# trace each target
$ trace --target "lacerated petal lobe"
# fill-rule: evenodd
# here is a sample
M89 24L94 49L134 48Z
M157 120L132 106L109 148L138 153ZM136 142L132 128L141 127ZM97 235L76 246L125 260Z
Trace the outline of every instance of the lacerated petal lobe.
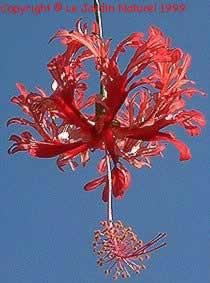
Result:
M160 141L163 140L167 141L171 143L179 150L180 154L180 161L190 160L191 158L191 153L189 147L180 140L175 137L175 136L170 133L162 133L160 132L155 138Z
M95 189L99 186L106 182L107 176L103 176L101 177L100 177L89 182L84 186L84 189L87 191L91 191Z
M7 126L14 124L18 124L23 125L33 126L33 123L30 121L26 119L17 117L18 118L12 118L7 121Z
M22 83L16 83L16 86L22 96L26 98L27 97L29 93L25 87Z
M193 118L195 121L196 122L202 127L204 127L206 124L206 120L204 114L202 112L195 110L193 110Z
M130 35L125 39L119 43L114 52L111 58L111 62L115 63L115 65L116 65L118 57L120 53L121 52L125 52L125 48L130 47L139 47L140 43L141 45L143 40L144 35L143 33L135 32Z
M87 152L89 145L85 143L81 143L80 146L78 143L78 146L73 149L68 150L63 153L64 154L59 155L58 159L57 160L57 164L58 168L62 171L64 171L63 168L65 165L69 164L69 160L70 162L74 162L70 159L72 159L78 155L80 154L81 155ZM74 144L76 144L75 142Z
M60 30L53 35L50 39L48 43L52 42L54 39L59 38L60 38L62 43L65 44L66 44L66 43L65 39L68 38L68 37L70 33L69 31L65 29L62 29Z
M21 141L21 140L20 136L18 136L13 134L13 135L10 136L9 141L12 141L17 142L17 143Z
M201 127L204 127L206 124L206 120L203 114L203 113L200 112L195 110L190 110L192 111L183 111L175 117L177 122L178 123L185 128L188 134L192 136L196 136L200 135L201 131Z
M15 142L14 143L9 149L9 154L13 154L19 151L28 151L31 156L42 158L50 158L65 153L68 158L70 159L79 154L87 150L88 146L87 144L83 142L79 142L64 144L59 142L41 141L36 141L29 132L24 132L19 136L15 135L11 135L10 140Z
M23 144L24 145L17 145L13 144L8 150L9 155L10 154L14 154L21 151L26 151L27 150L27 146Z
M147 148L149 149L145 150L144 155L147 156L155 156L159 155L164 151L165 147L166 146L162 144L158 144L157 146L151 149L152 148Z
M97 166L98 172L101 174L105 173L107 170L106 158L104 158L100 160Z
M29 148L29 152L32 156L42 158L49 158L54 157L65 152L69 155L69 159L70 157L74 157L77 153L78 155L78 148L80 153L81 146L85 147L83 146L85 145L81 142L76 142L72 144L56 144L44 142L37 142L35 143L31 143Z
M80 158L82 166L85 167L90 159L89 152L89 150L87 150L85 151L80 154Z
M173 50L172 57L172 62L175 63L183 56L183 53L181 49L177 48Z
M88 49L96 59L98 56L99 58L104 56L107 52L108 46L108 42L106 42L96 34L95 33L95 29L94 32L88 34L87 27L86 25L81 26L81 22L78 22L76 32L75 30L71 31L63 30L58 31L52 38L51 41L56 38L60 38L61 42L66 45L69 46L73 45L76 43L82 45L79 47L84 47Z
M9 139L9 140L14 142L8 150L9 155L10 154L13 154L20 151L27 151L29 149L29 145L33 140L32 135L28 132L24 132L19 136L15 135L11 135Z

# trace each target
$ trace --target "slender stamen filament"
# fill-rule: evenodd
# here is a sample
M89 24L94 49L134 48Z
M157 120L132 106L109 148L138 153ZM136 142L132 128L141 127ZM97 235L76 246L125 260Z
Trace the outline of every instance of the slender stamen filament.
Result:
M166 233L161 233L159 234L149 242L145 244L145 245L141 247L137 250L135 251L134 256L140 253L142 253L143 254L145 250L146 252L148 248L153 245L157 242L159 241L166 236ZM159 246L151 250L148 251L150 252L156 250L154 249L158 249L158 248L163 246L167 244L164 243Z

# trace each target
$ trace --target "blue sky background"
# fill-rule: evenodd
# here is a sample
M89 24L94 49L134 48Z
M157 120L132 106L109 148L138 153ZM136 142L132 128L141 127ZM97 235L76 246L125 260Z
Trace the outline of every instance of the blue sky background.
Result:
M21 153L11 157L7 153L9 134L19 131L16 127L6 128L5 123L7 119L20 113L18 107L8 102L16 93L15 82L22 82L32 91L37 86L50 91L51 80L46 67L48 61L59 52L63 50L58 43L47 44L52 34L60 28L72 29L76 20L81 17L90 23L95 14L83 14L79 12L73 14L51 12L38 16L29 13L22 16L6 15L0 14L1 54L0 72L1 88L1 121L0 150L1 154L0 165L1 176L0 181L0 282L5 283L78 283L111 282L95 264L96 259L91 250L91 245L93 230L98 228L100 220L104 220L106 208L101 200L101 189L91 193L84 192L83 185L97 175L95 168L96 156L87 168L80 168L74 173L67 169L63 174L56 167L55 160L46 160L32 159L26 154ZM134 275L128 282L155 283L186 283L209 282L209 213L210 153L209 123L201 136L197 138L189 137L180 128L177 132L180 138L190 145L193 157L191 161L182 163L178 159L178 153L172 146L168 146L164 158L154 158L152 169L132 170L133 179L130 190L123 200L114 204L115 219L120 219L132 227L144 241L150 240L157 232L168 232L168 246L154 254L147 264L148 268L140 277ZM181 48L192 55L192 65L188 76L197 82L197 87L210 94L210 3L206 0L200 1L183 1L187 7L187 12L162 14L158 12L154 14L122 14L116 13L103 15L105 37L112 37L113 46L130 33L136 31L146 32L150 25L159 26L173 41L173 46ZM208 121L210 107L209 98L196 96L189 103L189 108L196 108L204 112ZM154 1L121 1L128 4L147 4ZM89 80L95 92L98 88L93 77ZM81 5L82 1L69 1L67 3ZM18 1L18 4L33 4L26 1ZM118 4L120 1L106 1L110 4Z

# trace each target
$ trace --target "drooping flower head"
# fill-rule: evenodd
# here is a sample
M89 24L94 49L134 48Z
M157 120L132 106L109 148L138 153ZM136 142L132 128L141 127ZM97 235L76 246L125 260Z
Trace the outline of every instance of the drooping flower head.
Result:
M12 135L9 139L15 143L9 149L10 155L19 151L26 151L34 157L45 158L57 157L57 165L61 170L67 164L74 170L78 165L78 157L84 167L88 162L91 151L98 150L109 155L113 163L112 173L113 181L113 195L118 198L122 197L129 187L130 175L123 162L127 162L136 167L150 166L150 157L161 155L165 148L165 142L171 143L176 146L180 153L180 160L187 160L191 158L190 149L167 128L177 125L184 127L189 135L196 136L200 134L201 129L205 124L205 119L202 113L196 110L186 109L185 97L190 98L197 93L204 94L195 88L194 82L187 78L187 72L190 66L191 57L180 49L172 48L170 40L156 27L150 27L146 38L143 33L135 32L119 43L112 54L110 50L110 41L100 38L97 24L93 24L91 31L89 31L86 24L82 25L78 20L75 30L59 30L52 39L59 38L66 48L65 52L56 56L48 63L48 68L53 78L53 92L49 95L39 88L34 92L29 92L22 83L17 84L20 95L12 98L12 102L18 104L28 118L11 118L7 124L18 124L31 127L38 133L39 138L33 136L29 131L25 131L18 135ZM84 68L85 62L90 60L95 66L96 70L101 76L101 81L104 91L103 97L99 94L87 96L87 86L88 73ZM107 202L107 176L103 170L103 157L99 167L99 173L105 175L85 185L85 190L90 191L100 185L104 185L103 200ZM125 69L121 70L118 58L123 54L127 48L131 48L133 53Z
M101 230L95 231L93 246L93 251L98 255L98 259L97 264L100 266L104 266L105 270L105 274L110 275L115 279L123 278L124 279L130 277L130 272L140 273L142 271L146 268L143 263L145 260L150 258L150 254L156 250L166 245L166 243L156 244L167 235L164 233L160 233L148 243L144 244L142 240L139 240L137 236L133 231L131 227L126 227L121 221L117 221L110 224L107 220L100 223L102 227Z

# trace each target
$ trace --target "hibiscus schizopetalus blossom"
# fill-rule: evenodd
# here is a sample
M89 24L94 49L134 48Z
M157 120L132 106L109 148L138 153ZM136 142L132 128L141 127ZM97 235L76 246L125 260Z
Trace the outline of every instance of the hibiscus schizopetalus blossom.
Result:
M107 221L101 222L102 229L95 232L94 243L94 252L99 256L98 265L106 268L105 273L114 279L130 277L130 272L140 273L145 268L143 261L149 258L152 252L164 246L165 242L158 244L167 234L160 233L145 245L131 229L119 221L113 221L112 214L112 194L116 199L121 199L130 186L131 176L125 164L127 163L137 168L144 166L151 166L151 157L162 155L167 143L171 143L178 149L181 161L188 160L192 157L188 146L178 139L174 133L174 126L182 126L190 136L198 136L205 125L205 119L202 113L193 109L187 109L186 98L190 98L195 94L205 94L195 88L195 83L186 76L190 65L190 56L178 48L171 47L171 40L167 37L156 27L150 26L147 37L142 33L133 33L117 45L112 53L110 47L110 39L106 40L102 38L102 30L98 24L94 23L89 31L87 25L78 20L75 30L61 30L56 33L51 40L59 39L65 48L65 52L54 57L48 64L48 69L52 76L52 92L48 94L38 87L35 92L29 92L22 83L17 83L19 94L10 100L19 106L25 114L24 118L16 117L9 120L7 125L18 124L28 129L17 135L13 134L10 139L13 143L9 150L10 155L23 150L27 152L32 156L40 158L50 158L57 157L57 165L62 171L64 166L69 165L74 171L80 162L84 167L89 162L91 152L100 151L102 155L97 167L99 177L87 183L83 188L87 191L91 191L102 185L104 186L102 197L103 201L107 203ZM86 69L86 63L94 65L96 71L99 75L101 88L100 93L88 95L88 81L89 75ZM133 52L126 66L122 71L119 62L119 57L124 55L129 47ZM99 5L99 0L94 2Z
M143 165L150 166L150 157L161 155L165 148L167 143L171 143L178 149L181 161L191 159L190 149L172 132L170 127L179 126L183 127L190 136L198 136L206 122L202 113L196 110L186 108L186 98L190 98L195 94L204 94L195 88L194 82L187 78L187 72L190 66L190 56L178 48L171 48L171 40L167 37L156 27L150 27L147 36L139 32L133 33L117 45L116 49L111 53L110 48L110 40L102 39L99 35L99 27L95 22L89 32L87 25L78 21L75 30L59 30L52 39L60 39L65 48L65 52L56 56L49 62L48 67L53 79L52 88L52 93L47 94L39 88L34 92L28 91L22 83L16 84L20 94L12 98L12 102L20 106L27 117L23 118L13 118L8 121L8 125L15 124L33 128L39 137L32 135L29 130L23 132L19 135L11 135L10 140L14 142L8 153L13 154L19 151L27 151L32 157L47 158L57 157L57 166L63 170L64 165L69 165L74 170L78 165L78 157L84 167L88 162L91 151L98 150L105 154L107 153L112 161L113 196L121 199L129 187L131 176L125 165L125 161L140 169ZM101 81L104 91L104 95L96 94L89 96L87 94L88 82L88 73L85 69L85 64L88 60L95 65L96 70L101 76ZM104 185L103 200L108 201L108 185L105 157L103 157L98 166L99 173L104 175L85 185L85 191L91 191L100 185ZM126 67L122 71L119 62L119 55L123 56L127 48L133 49L133 53L130 58Z

